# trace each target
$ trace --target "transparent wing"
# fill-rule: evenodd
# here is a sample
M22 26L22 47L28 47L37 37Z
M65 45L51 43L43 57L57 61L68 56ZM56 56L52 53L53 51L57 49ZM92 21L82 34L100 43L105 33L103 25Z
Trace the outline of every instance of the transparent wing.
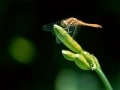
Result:
M56 36L56 42L57 44L61 44L61 42Z
M76 35L77 35L80 30L79 26L80 27L81 26L73 25L68 25L65 27L63 27L74 39ZM61 21L57 21L59 22L55 22L48 24L44 25L42 28L43 31L49 32L53 35L55 35L53 29L53 25L56 24L61 26ZM62 42L56 37L56 43L59 44Z
M58 22L54 22L49 24L44 25L42 28L43 31L49 32L53 35L55 35L54 31L53 30L53 25L55 24L60 25L61 22L59 20ZM56 37L56 43L59 44L62 42Z
M60 25L60 21L56 22L54 22L49 24L45 24L42 28L42 30L48 32L52 33L52 35L55 35L53 29L53 25L55 24Z
M81 30L81 26L75 25L74 26L70 26L69 28L69 32L68 32L74 39L80 31Z

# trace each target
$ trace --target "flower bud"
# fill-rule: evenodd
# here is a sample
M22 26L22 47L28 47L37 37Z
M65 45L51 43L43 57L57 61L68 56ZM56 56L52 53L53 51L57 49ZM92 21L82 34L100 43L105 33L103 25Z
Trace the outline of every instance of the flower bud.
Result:
M96 58L97 57L95 57L88 52L87 51L83 51L82 54L85 58L89 64L92 70L94 70L98 67L96 66L99 66L99 64Z
M63 53L64 58L70 61L75 61L75 54L74 54L71 52L67 50L62 50L62 55Z
M57 25L54 25L54 31L58 39L66 46L71 50L74 52L79 53L81 53L82 49L80 45L68 34L68 32L61 27Z
M75 61L75 64L80 68L84 70L91 70L91 68L89 64L86 59L85 59L83 55L79 54L74 54L73 52L66 50L62 50L62 55L63 53L64 58L70 61Z

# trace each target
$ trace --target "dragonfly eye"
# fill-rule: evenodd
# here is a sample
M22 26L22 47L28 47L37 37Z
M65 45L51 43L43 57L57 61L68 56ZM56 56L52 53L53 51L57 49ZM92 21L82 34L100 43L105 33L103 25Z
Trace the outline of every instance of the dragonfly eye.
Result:
M61 21L61 25L64 29L65 28L68 26L68 23L64 20Z

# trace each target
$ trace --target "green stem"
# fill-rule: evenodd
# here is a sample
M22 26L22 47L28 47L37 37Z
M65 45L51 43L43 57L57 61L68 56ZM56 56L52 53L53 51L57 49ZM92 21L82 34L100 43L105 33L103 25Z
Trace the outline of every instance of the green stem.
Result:
M98 68L95 70L96 72L103 82L107 90L113 90L112 87L109 82L107 78L103 72L101 68Z

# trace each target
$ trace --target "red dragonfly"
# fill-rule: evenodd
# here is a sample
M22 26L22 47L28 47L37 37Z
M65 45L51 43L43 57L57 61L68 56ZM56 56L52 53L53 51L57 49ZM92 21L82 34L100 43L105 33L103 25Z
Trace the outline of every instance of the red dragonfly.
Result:
M72 17L69 18L65 19L64 19L60 21L53 23L48 24L43 26L43 30L46 31L52 32L52 34L54 34L53 29L53 25L56 24L60 25L62 27L74 38L78 32L78 31L80 28L79 27L83 26L87 26L97 28L102 28L102 26L98 24L93 24L84 22L76 18ZM58 38L56 38L57 45L58 44L60 44L60 42Z

